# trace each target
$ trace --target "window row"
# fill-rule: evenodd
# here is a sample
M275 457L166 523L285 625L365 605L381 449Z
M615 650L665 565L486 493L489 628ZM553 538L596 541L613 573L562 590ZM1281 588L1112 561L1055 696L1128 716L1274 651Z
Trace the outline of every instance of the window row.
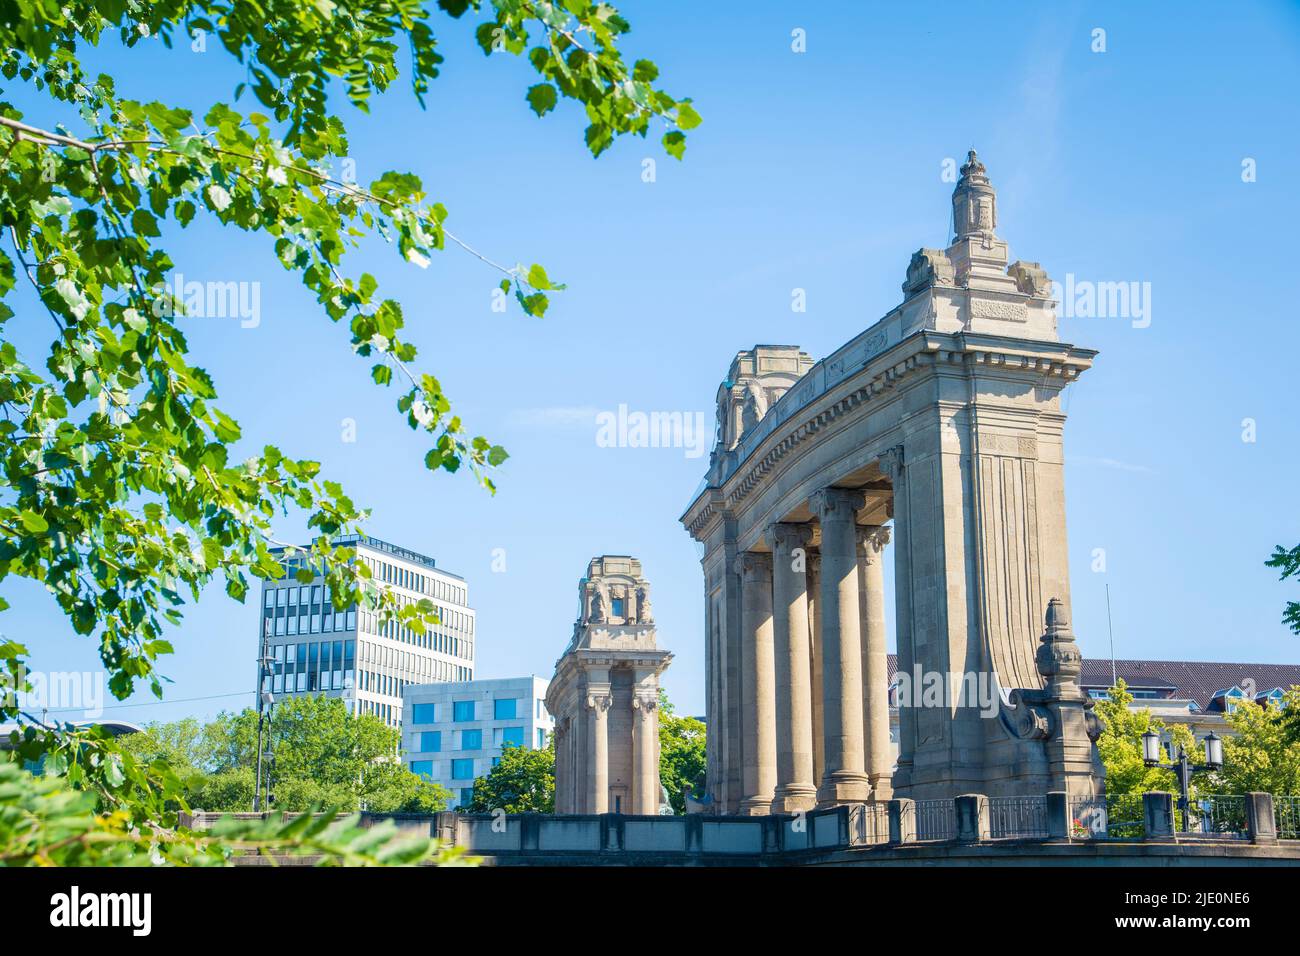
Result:
M278 613L274 618L267 616L264 620L264 632L272 636L292 636L300 634L355 631L357 619L355 610L334 614L306 613L285 615Z
M456 744L447 749L464 751L484 749L483 729L466 729L458 731L447 731L449 742ZM522 726L496 728L492 729L492 746L498 748L509 745L520 747L527 746L526 728ZM442 753L443 731L423 731L416 736L415 741L418 745L415 749L422 753ZM545 748L545 731L539 728L537 737L539 750Z
M439 681L461 681L473 679L473 668L454 662L434 659L426 654L421 654L362 639L359 659L368 671L376 669L394 672L403 679L405 684L421 684Z
M492 701L492 720L506 720L523 718L529 711L528 698L497 698ZM414 724L432 724L448 719L444 705L437 702L414 703L412 719ZM450 718L453 722L465 722L488 718L478 716L478 702L474 700L452 701L452 712ZM540 718L545 717L545 709L542 700L538 699L534 701L535 717Z
M362 559L370 568L374 580L421 594L438 600L442 600L463 606L467 606L467 589L462 585L446 581L438 577L430 576L394 563L363 554Z

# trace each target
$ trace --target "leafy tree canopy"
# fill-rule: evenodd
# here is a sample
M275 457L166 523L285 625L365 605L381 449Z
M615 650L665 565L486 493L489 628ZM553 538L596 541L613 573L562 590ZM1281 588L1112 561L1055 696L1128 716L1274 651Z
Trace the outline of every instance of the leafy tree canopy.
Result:
M700 796L699 788L703 785L706 771L706 728L704 723L692 717L678 717L665 692L661 687L659 701L660 779L675 813L685 814L684 788L689 788L693 796Z
M326 318L347 326L348 347L370 364L369 375L379 387L397 387L397 411L429 444L425 466L452 473L466 466L488 489L507 452L482 436L471 437L434 375L418 367L400 303L381 294L375 276L347 272L347 253L372 234L393 243L402 259L420 267L450 242L500 271L502 287L529 316L543 316L559 284L539 265L499 266L446 227L449 214L415 174L390 170L366 185L341 181L329 171L349 155L347 127L334 107L340 97L362 112L406 70L412 94L421 99L443 63L433 28L438 19L475 20L474 35L485 54L524 58L537 76L519 104L542 117L567 98L585 111L587 149L599 156L618 138L663 124L662 147L678 159L700 118L690 102L665 92L653 61L625 62L619 45L630 26L612 5L576 0L393 0L69 0L63 3L0 0L0 225L8 245L0 256L0 583L14 576L40 582L79 633L95 640L113 693L122 699L141 681L162 696L157 659L171 651L166 628L182 622L182 608L214 580L242 602L253 580L286 575L271 525L277 516L300 511L315 536L296 575L324 572L336 608L365 607L420 632L436 620L429 601L398 608L336 536L358 530L367 513L313 461L269 445L250 454L233 452L242 429L218 404L218 386L192 355L183 330L185 305L166 290L174 266L164 239L204 219L271 240L277 260L314 294ZM48 768L94 794L100 812L128 814L133 826L169 826L185 784L163 755L146 759L120 749L105 733L27 725L14 740L23 757L49 756ZM231 96L198 113L167 103L165 94L139 98L87 64L95 48L114 42L129 51L150 38L186 41L200 30L228 57ZM11 686L23 687L30 650L3 639L0 654ZM49 348L20 349L9 331L15 320L48 327ZM237 793L245 779L234 764L222 772L222 793ZM0 695L0 718L21 720L10 695ZM19 287L29 288L34 310L18 304Z
M317 696L289 697L275 707L268 728L267 747L275 754L274 774L268 766L263 770L273 780L276 810L301 811L326 804L347 811L365 809L377 812L435 812L446 808L449 791L412 773L399 759L400 732L373 715L350 715L340 699ZM257 714L248 709L234 714L224 713L203 727L191 718L168 724L152 724L141 733L121 738L121 748L147 762L163 759L182 780L188 806L211 811L243 811L251 809L255 781Z
M1190 730L1183 725L1169 725L1152 715L1148 708L1129 709L1134 699L1123 679L1109 690L1109 696L1096 702L1096 712L1103 723L1103 731L1097 743L1100 756L1106 773L1105 785L1108 796L1116 796L1154 791L1178 792L1178 783L1172 771L1147 767L1143 761L1141 736L1151 730L1172 742L1175 754L1181 746L1195 762L1200 762L1199 753Z
M498 763L485 775L474 780L472 799L468 810L477 813L489 813L499 809L509 813L537 812L542 813L553 813L555 808L555 759L554 746L552 741L547 748L539 750L509 744L504 747Z
M1272 705L1260 706L1250 702L1240 704L1225 715L1232 733L1224 736L1224 767L1215 775L1215 788L1219 793L1240 794L1251 792L1268 792L1277 795L1300 795L1300 741L1295 740L1288 731L1300 709L1300 687L1292 687L1283 697L1280 707Z
M182 326L185 305L165 290L173 264L162 238L203 218L271 238L278 261L313 291L326 317L349 328L349 348L371 362L370 375L380 387L400 386L397 407L411 428L428 436L427 467L454 472L466 464L488 488L506 452L481 436L470 438L435 376L419 370L399 302L381 296L374 276L345 273L346 253L368 234L380 235L417 266L458 237L447 231L448 212L412 173L388 171L366 186L334 180L328 169L348 155L347 128L332 107L339 95L361 111L397 79L402 50L414 96L422 97L440 66L431 10L418 0L72 0L64 4L2 0L0 75L49 111L30 117L0 99L0 218L12 249L0 251L0 389L0 582L12 574L43 583L79 633L96 637L114 694L126 696L140 679L162 694L155 659L171 650L164 627L181 621L181 607L215 577L240 601L254 578L282 577L271 521L289 509L300 510L317 536L307 557L325 572L337 608L360 604L419 629L434 621L429 601L400 609L368 581L368 569L331 537L357 528L366 513L314 463L270 446L238 460L230 453L241 426L218 407L216 382L192 360ZM652 61L625 62L617 44L630 27L611 5L570 0L440 0L442 14L482 18L474 33L484 52L523 56L538 76L525 101L540 116L570 98L587 113L586 145L597 156L620 135L647 135L653 120L665 123L664 148L678 157L698 116L689 102L662 91ZM124 96L113 76L92 73L82 62L87 49L114 38L129 50L151 36L169 44L201 29L231 58L232 102L218 102L200 116L167 103ZM5 333L19 281L33 288L52 335L47 354L22 354ZM525 313L540 317L557 285L541 265L499 267ZM5 657L16 671L28 649L7 641ZM79 121L74 132L53 121L72 107Z

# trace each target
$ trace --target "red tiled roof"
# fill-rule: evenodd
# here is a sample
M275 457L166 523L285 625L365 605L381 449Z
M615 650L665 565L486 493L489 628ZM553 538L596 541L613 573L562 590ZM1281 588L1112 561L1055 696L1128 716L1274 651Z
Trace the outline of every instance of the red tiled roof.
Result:
M1115 659L1115 674L1130 687L1172 689L1172 697L1194 700L1201 709L1207 709L1213 696L1217 691L1252 682L1258 695L1279 686L1284 689L1300 684L1300 665ZM1083 660L1081 682L1084 687L1110 687L1112 682L1112 662L1108 657ZM897 670L897 656L890 653L888 663L889 678L892 683Z

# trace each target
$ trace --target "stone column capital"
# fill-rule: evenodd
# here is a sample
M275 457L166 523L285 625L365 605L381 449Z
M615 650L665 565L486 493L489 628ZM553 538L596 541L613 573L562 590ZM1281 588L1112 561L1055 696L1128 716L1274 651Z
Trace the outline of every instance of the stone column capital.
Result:
M856 536L857 546L862 557L869 563L873 562L877 559L891 539L891 531L888 526L876 525L857 525L856 530Z
M588 692L585 703L587 708L594 711L599 715L609 710L612 705L612 693L608 690L593 690Z
M900 444L886 449L881 453L879 460L879 466L882 472L893 481L897 481L902 476L904 464L904 446Z
M647 715L657 710L659 706L658 695L654 695L638 693L633 696L631 705L633 710L642 712Z
M810 526L802 523L782 522L775 522L767 527L766 536L768 541L774 552L779 551L787 553L796 548L806 548L812 539L812 530Z
M746 551L741 554L741 568L743 579L749 582L753 582L770 579L772 568L772 555L766 552Z
M828 488L815 492L810 499L810 508L821 523L837 520L853 521L856 511L862 507L865 502L865 496L861 491L852 489Z

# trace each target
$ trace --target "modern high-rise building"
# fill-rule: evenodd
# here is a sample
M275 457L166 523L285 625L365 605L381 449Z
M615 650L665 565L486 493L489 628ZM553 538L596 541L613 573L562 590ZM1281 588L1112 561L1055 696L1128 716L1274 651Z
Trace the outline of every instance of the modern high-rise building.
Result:
M263 679L264 688L276 701L293 694L320 693L345 699L352 713L377 715L393 726L401 726L403 686L473 679L475 656L475 611L468 605L466 580L437 567L434 559L366 535L349 535L334 540L356 550L356 560L367 563L377 586L394 594L401 606L427 599L436 605L441 623L421 634L395 621L381 627L376 613L354 608L335 612L319 566L310 584L295 580L295 572L310 565L306 557L281 555L288 573L278 581L264 581L260 633L267 634L273 666Z
M404 694L403 741L404 758L412 771L446 787L453 793L453 806L467 806L471 801L474 779L490 772L507 744L536 750L546 748L555 723L544 704L549 681L536 676L408 686Z

